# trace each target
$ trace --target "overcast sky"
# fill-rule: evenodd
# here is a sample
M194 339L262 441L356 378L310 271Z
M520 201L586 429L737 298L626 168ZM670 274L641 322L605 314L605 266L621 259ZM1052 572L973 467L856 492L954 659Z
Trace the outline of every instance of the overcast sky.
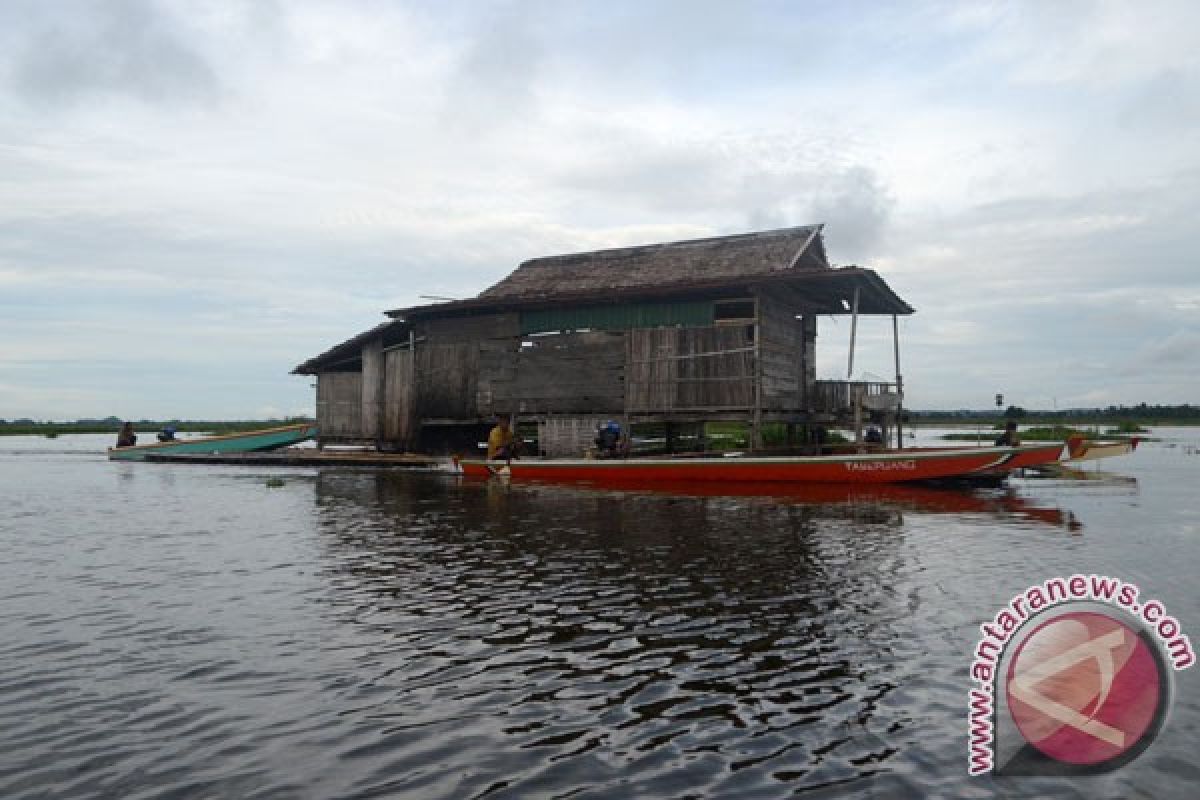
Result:
M987 408L996 392L1026 408L1200 402L1200 6L1195 2L870 3L838 2L197 2L7 0L0 4L0 416L56 419L111 414L123 417L255 417L313 410L312 380L287 374L295 364L382 320L382 310L425 302L419 295L472 297L527 257L822 222L832 262L872 266L919 311L899 328L909 407ZM890 318L866 318L855 376L892 375ZM849 320L821 318L819 349L823 377L845 378Z

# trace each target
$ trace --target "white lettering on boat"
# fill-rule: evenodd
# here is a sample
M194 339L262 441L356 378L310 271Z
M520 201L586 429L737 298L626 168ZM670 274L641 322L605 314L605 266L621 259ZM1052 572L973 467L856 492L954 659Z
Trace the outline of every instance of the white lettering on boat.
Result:
M916 462L913 460L897 460L893 461L846 462L845 465L848 471L863 471L896 470L911 471L916 469Z

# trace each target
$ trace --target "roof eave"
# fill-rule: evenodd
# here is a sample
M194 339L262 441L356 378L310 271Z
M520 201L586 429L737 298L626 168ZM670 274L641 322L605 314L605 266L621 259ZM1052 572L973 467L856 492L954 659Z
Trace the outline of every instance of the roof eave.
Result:
M411 321L416 319L523 310L553 305L593 302L624 302L674 296L725 291L745 291L752 287L779 283L840 282L851 281L868 290L885 310L859 312L865 314L912 314L915 310L894 292L873 270L861 267L789 270L710 281L699 281L625 290L600 290L519 296L478 298L386 311L387 316L400 320Z

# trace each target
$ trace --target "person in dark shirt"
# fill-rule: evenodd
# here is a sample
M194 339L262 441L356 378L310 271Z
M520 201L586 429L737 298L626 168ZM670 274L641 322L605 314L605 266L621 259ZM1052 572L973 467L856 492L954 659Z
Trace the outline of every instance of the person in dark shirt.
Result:
M1001 446L1014 447L1019 445L1020 441L1017 435L1017 423L1013 420L1008 420L1005 425L1005 430L994 442L994 446Z
M122 426L118 434L116 445L117 448L136 446L137 438L131 422L125 422Z
M598 427L594 442L600 458L616 458L621 454L622 432L620 425L613 420L610 420Z

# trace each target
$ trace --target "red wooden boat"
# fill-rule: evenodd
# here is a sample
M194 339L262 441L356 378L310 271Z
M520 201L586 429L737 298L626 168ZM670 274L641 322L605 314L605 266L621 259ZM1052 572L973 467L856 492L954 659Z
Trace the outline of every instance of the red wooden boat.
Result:
M507 462L464 459L457 463L466 476L484 477L500 475L518 479L568 482L653 482L674 481L697 482L814 483L888 483L996 475L1020 468L1060 461L1064 444L1057 442L1004 447L919 450L897 450L860 454L788 457L659 458L599 459L532 459Z

